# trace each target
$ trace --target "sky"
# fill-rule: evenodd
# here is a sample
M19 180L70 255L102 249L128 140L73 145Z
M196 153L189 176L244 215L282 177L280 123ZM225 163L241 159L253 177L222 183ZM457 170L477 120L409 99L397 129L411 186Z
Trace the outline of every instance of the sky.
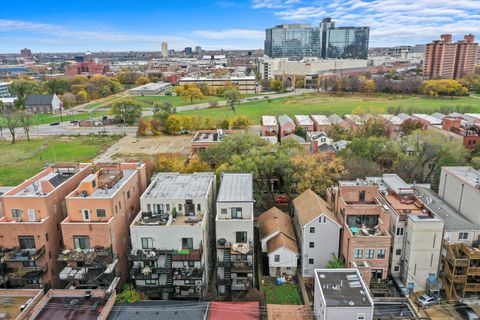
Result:
M161 42L167 42L170 49L200 46L205 49L263 49L266 28L285 23L310 23L316 26L324 17L331 17L338 26L371 26L370 47L422 44L438 39L441 33L453 33L454 40L462 38L464 34L473 33L480 41L480 0L209 0L106 0L86 1L60 0L13 0L1 2L0 10L0 53L17 53L21 48L28 47L34 52L134 51L160 51Z

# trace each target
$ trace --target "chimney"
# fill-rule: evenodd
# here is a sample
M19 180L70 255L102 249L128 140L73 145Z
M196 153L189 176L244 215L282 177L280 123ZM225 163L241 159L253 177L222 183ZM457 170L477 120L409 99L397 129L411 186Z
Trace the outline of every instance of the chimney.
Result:
M474 42L475 36L471 34L467 34L469 35L465 35L464 38L465 42L471 44L475 43Z
M441 36L441 40L444 42L449 43L451 43L452 39L452 34L442 34Z

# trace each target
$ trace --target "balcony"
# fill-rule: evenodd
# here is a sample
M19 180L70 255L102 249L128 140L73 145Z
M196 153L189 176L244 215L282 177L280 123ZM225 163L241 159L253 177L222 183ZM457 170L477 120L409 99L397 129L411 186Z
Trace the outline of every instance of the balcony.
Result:
M57 261L62 262L81 262L87 264L93 264L96 259L107 260L112 260L113 257L111 247L104 247L98 246L92 249L77 249L71 250L67 249L62 251L58 256Z
M220 241L223 239L221 239L217 241L217 249L230 249L230 253L233 255L237 254L241 254L248 255L253 254L253 246L251 241L248 243L235 243L223 241Z
M467 273L468 275L475 276L480 276L480 267L469 267Z
M22 262L35 261L39 259L44 253L45 255L45 246L40 247L42 248L36 249L27 249L13 248L10 250L6 249L8 250L4 253L4 261L7 262Z
M189 269L185 268L174 268L173 271L173 278L174 280L193 279L200 279L200 281L203 277L203 268L193 268Z
M130 274L132 279L136 280L153 279L157 279L159 278L161 274L168 274L172 272L172 268L164 268L150 267L146 266L148 267L133 267Z
M252 272L253 270L253 264L252 262L244 261L232 261L231 264L231 272Z
M129 256L129 260L134 261L154 261L158 260L159 256L164 255L171 254L171 250L146 249L142 250L140 250L132 251L130 255Z
M476 283L467 283L464 288L464 291L467 292L480 292L480 284Z
M251 288L252 288L251 280L244 280L240 281L236 280L238 281L233 281L231 286L231 290L236 291L241 291L248 290Z
M201 261L203 252L203 248L201 246L200 249L185 249L174 251L172 253L172 261Z
M191 298L200 298L201 289L200 287L190 286L175 286L174 289L174 297L179 299L184 298L186 299Z
M38 266L32 267L21 267L17 268L10 272L8 274L9 279L14 280L24 280L37 279L41 278L44 273L47 272L48 268L48 264L43 265L45 266L39 267Z

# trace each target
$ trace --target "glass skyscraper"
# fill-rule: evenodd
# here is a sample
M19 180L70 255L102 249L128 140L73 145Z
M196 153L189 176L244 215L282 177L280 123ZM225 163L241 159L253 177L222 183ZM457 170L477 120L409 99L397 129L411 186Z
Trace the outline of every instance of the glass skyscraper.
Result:
M334 58L341 59L367 59L368 54L369 32L369 27L335 27L335 23L329 18L325 18L317 29L307 24L289 24L279 25L273 28L266 29L265 54L270 57L275 58L283 57L300 60L304 57Z

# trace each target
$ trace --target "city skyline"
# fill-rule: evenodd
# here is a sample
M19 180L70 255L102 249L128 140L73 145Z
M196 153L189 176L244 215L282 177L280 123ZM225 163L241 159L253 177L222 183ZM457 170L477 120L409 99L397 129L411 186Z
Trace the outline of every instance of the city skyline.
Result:
M161 42L167 42L170 49L180 50L186 47L200 46L204 49L263 49L266 28L285 23L310 23L317 26L323 18L330 17L343 26L358 25L371 26L370 47L376 47L427 43L444 33L453 33L454 40L461 39L465 33L480 34L480 2L472 0L464 0L453 2L445 0L423 0L419 3L412 0L345 0L323 1L285 0L258 0L244 1L230 0L210 1L206 0L168 3L161 1L157 3L136 3L134 7L125 1L102 1L93 8L89 6L79 7L75 5L48 0L40 3L30 2L25 4L5 3L0 18L0 53L18 53L21 48L28 47L34 52L123 51L161 51Z

